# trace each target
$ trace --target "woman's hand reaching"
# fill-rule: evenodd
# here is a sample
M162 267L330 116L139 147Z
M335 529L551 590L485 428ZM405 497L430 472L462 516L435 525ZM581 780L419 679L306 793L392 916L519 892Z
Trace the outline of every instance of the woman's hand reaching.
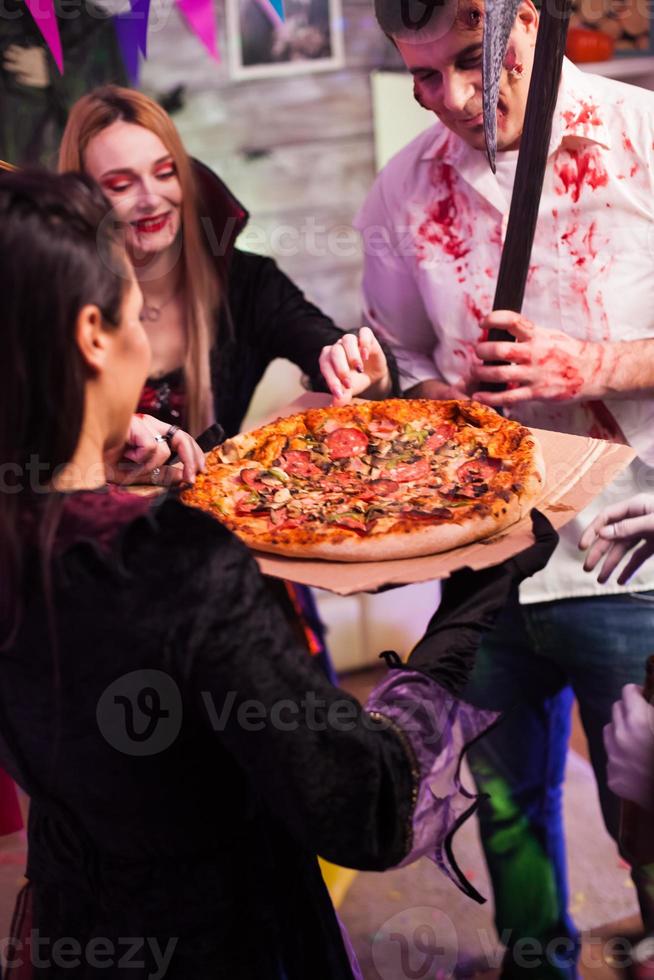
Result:
M193 484L198 473L205 470L204 453L196 442L188 433L151 416L138 414L133 416L124 446L120 454L107 461L108 481L121 484L150 483L167 486L183 483ZM179 463L169 466L164 465L173 453L179 457Z
M385 354L370 327L362 327L357 334L347 332L335 344L322 348L319 363L321 372L333 397L333 404L341 406L347 404L355 397L362 395L372 398L380 399L390 395L392 388L391 378Z

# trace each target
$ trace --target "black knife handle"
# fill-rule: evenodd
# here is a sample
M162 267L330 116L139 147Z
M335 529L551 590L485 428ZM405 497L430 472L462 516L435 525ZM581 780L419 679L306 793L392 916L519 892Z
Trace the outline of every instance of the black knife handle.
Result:
M506 234L496 288L493 310L510 310L519 313L522 308L549 149L553 117L557 100L572 0L547 0L542 5L526 111ZM490 341L514 341L513 336L506 331L493 329L489 333ZM483 389L489 391L503 391L506 385L499 383L486 383Z

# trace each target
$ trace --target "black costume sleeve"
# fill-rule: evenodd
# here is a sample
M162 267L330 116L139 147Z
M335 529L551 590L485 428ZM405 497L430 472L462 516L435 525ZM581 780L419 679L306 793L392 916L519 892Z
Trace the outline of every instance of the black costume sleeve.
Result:
M379 871L402 861L411 846L411 816L415 777L405 745L382 721L374 721L354 698L330 685L314 670L305 653L294 645L284 618L268 597L255 564L242 544L209 521L203 530L207 544L207 559L194 573L194 587L198 592L190 648L181 667L192 695L216 736L234 757L268 807L307 848L338 864Z
M407 667L424 672L452 694L458 696L465 686L474 667L475 656L484 634L492 629L512 590L523 580L545 567L558 544L558 535L547 518L535 508L532 512L532 525L535 542L529 548L499 565L476 571L466 567L456 572L443 583L442 599L423 636L410 655Z

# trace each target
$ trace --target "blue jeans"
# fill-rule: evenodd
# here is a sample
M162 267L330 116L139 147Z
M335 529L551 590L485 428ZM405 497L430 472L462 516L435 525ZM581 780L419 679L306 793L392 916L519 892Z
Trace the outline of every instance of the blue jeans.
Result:
M579 936L568 914L568 888L562 816L562 788L570 727L571 704L576 695L598 787L603 817L610 835L617 840L620 803L606 786L606 760L602 732L625 683L643 683L646 659L654 650L654 591L636 594L591 597L519 606L516 592L480 649L474 673L462 696L472 704L507 712L498 726L472 748L468 758L479 790L490 795L480 808L481 838L494 890L498 933L507 950L502 977L575 978ZM633 876L643 906L648 884L635 868Z

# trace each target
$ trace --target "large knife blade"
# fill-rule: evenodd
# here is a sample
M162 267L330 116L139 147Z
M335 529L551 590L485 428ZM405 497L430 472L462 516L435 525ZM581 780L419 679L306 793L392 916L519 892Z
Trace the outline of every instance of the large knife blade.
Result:
M499 96L499 87L508 41L521 0L486 0L484 8L482 50L483 117L487 155L492 171L496 172L497 108Z

